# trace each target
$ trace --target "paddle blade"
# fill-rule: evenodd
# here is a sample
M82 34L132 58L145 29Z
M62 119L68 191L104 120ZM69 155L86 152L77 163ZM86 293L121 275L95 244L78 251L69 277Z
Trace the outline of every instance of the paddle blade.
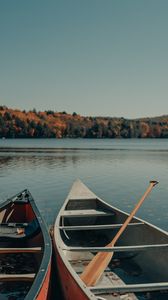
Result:
M98 281L111 260L113 256L113 252L108 253L106 252L101 252L97 254L96 254L92 260L82 273L80 277L84 283L88 286L94 286Z

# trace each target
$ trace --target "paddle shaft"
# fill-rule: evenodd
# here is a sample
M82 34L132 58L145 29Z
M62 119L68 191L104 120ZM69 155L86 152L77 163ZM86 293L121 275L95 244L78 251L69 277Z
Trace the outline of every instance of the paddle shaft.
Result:
M98 252L94 257L88 265L84 270L80 277L87 286L94 286L97 282L101 276L108 265L113 255L113 251L112 253ZM155 181L150 181L150 184L146 191L139 201L138 203L128 217L116 235L113 239L106 247L113 247L123 232L134 216L144 201L145 199L151 191L154 186L159 182Z
M138 210L150 192L151 192L152 188L158 183L155 181L151 181L149 186L144 194L141 198L138 203L128 217L112 241L107 245L109 246L113 245L114 246L117 241L127 226L135 215Z

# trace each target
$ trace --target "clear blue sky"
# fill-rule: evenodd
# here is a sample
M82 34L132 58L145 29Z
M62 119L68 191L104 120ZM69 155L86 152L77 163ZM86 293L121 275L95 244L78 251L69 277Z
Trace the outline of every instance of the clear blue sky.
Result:
M83 115L97 115L125 117L153 116L157 115L168 114L168 0L55 0L0 0L0 103L14 108L43 110L50 109L61 111L65 110L71 113L75 111Z

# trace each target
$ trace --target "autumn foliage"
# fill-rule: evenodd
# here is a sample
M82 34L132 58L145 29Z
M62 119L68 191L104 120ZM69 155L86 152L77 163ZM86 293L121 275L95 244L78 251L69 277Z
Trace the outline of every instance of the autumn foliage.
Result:
M0 137L13 138L62 138L66 137L71 138L71 137L75 138L79 137L84 138L168 138L168 116L164 116L152 118L131 119L131 120L123 118L99 117L86 117L78 115L77 113L69 114L65 112L56 112L49 110L44 112L40 111L38 112L34 109L31 111L23 111L16 109L11 109L4 106L0 106Z

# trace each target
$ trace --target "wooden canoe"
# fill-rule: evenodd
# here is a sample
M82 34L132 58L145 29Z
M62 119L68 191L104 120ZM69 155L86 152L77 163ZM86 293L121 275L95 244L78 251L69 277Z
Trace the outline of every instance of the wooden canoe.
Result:
M128 214L108 204L99 198L92 192L78 179L73 185L71 190L56 219L54 227L54 237L53 239L58 271L65 300L103 300L122 299L126 300L145 299L153 299L152 294L157 299L168 299L168 270L167 266L168 256L168 233L138 218L134 217L114 247L105 247L113 238L128 216ZM83 282L80 277L85 268L97 252L103 252L106 251L113 251L114 255L112 260L107 267L98 283L94 286L86 286Z
M10 299L39 300L48 300L51 265L52 246L47 228L43 220L29 191L25 190L20 193L0 204L0 299Z

